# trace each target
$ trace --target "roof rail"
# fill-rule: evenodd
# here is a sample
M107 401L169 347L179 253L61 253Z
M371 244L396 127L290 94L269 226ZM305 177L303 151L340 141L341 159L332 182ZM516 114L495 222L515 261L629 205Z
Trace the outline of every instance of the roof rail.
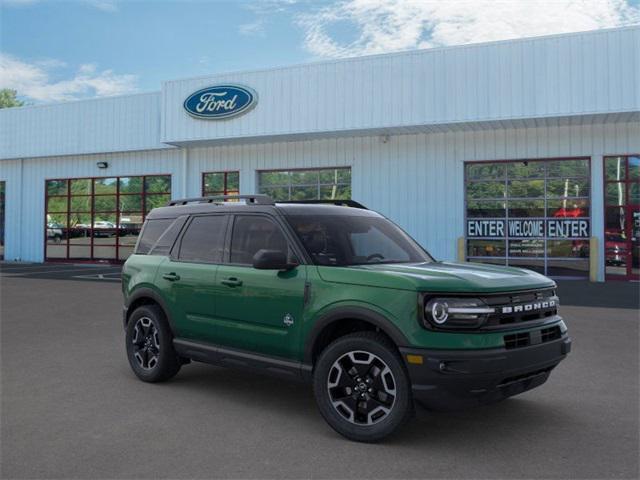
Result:
M167 206L171 206L186 205L190 203L221 203L228 200L245 200L245 204L268 205L274 205L274 201L270 196L258 194L256 195L225 195L201 197L196 197L172 200L167 203Z
M360 203L356 201L352 200L291 200L287 201L278 202L276 203L293 204L328 204L340 206L344 206L368 210L368 208Z

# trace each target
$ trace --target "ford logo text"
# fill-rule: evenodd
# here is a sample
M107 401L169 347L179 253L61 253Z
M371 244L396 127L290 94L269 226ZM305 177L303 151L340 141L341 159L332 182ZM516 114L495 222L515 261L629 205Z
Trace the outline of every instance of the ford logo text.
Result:
M243 114L255 106L257 102L257 93L248 87L237 85L218 85L199 90L190 95L184 102L184 107L188 114L197 118L217 120L215 119L225 119Z

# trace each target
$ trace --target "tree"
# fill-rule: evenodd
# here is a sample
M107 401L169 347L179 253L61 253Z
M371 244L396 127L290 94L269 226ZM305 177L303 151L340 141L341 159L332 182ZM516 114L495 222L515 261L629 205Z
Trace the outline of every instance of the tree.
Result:
M2 108L19 107L24 105L23 101L17 99L17 90L6 89L0 89L0 109Z

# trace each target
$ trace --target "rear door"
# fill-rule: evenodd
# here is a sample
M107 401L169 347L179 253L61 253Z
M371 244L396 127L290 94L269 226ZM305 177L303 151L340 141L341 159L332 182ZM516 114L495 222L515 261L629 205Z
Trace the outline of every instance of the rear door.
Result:
M202 341L216 342L217 338L215 329L216 283L216 274L223 256L225 238L229 216L224 214L194 215L188 222L181 237L172 250L171 255L159 267L156 284L162 289L172 312L173 325L178 337Z
M236 214L230 227L230 243L225 262L218 268L216 291L216 335L220 344L267 355L296 359L303 317L306 268L303 264L288 271L254 269L252 265L253 256L259 249L281 250L288 253L290 260L298 260L292 238L279 222L269 215L251 214Z

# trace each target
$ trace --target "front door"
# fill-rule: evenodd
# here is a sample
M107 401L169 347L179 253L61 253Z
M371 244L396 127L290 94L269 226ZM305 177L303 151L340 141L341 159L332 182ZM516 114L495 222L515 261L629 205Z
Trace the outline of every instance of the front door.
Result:
M306 267L301 265L288 271L259 270L252 267L253 257L258 250L267 249L292 252L291 245L281 226L269 216L253 214L240 214L235 216L231 232L231 239L227 262L220 266L217 274L216 317L216 333L221 344L240 349L294 360L298 354L304 304L304 295L306 276Z
M636 280L640 278L640 156L617 156L615 157L606 157L604 161L605 187L605 266L607 279Z

